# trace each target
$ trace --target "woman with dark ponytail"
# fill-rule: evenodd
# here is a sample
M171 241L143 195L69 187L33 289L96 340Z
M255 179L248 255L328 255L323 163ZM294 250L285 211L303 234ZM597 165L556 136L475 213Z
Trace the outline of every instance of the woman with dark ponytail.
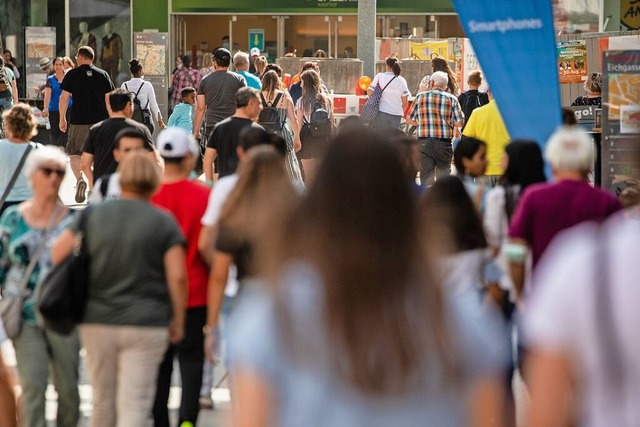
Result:
M374 92L374 88L378 85L383 92L380 100L378 113L372 123L375 128L382 130L388 127L395 128L399 128L404 111L408 101L409 92L406 80L400 76L401 72L400 64L398 59L394 57L387 57L385 61L386 71L375 76L368 90L368 95L371 96Z
M152 84L144 80L144 74L143 65L135 58L129 61L129 69L133 78L122 84L121 88L132 93L139 103L142 113L142 120L137 119L134 114L134 119L142 122L148 127L151 133L154 131L153 118L154 116L161 130L166 127L159 109L154 89Z

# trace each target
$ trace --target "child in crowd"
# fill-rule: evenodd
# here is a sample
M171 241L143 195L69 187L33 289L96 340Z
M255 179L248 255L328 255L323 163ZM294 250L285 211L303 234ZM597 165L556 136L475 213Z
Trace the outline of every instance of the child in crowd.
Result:
M482 141L474 138L463 136L454 151L454 164L457 170L458 176L462 181L476 207L481 214L484 213L486 193L488 189L482 184L476 182L476 179L484 175L488 164L486 156L486 144Z
M168 127L179 127L184 129L189 132L193 132L193 112L196 101L196 88L189 86L183 89L181 93L182 98L182 102L175 106L168 122Z

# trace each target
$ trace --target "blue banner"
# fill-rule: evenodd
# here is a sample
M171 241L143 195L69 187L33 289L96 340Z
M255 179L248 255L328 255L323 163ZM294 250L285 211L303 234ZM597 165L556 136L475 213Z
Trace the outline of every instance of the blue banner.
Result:
M452 0L467 36L471 42L512 139L528 139L535 140L543 147L551 134L561 123L561 103L556 54L556 45L551 0L514 0L497 2L493 0Z

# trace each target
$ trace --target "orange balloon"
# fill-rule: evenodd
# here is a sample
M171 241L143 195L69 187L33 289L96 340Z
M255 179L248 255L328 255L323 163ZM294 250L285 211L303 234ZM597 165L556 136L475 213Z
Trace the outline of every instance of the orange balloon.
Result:
M366 91L369 87L371 85L372 79L371 77L367 76L363 76L359 78L358 82L358 86L361 90Z

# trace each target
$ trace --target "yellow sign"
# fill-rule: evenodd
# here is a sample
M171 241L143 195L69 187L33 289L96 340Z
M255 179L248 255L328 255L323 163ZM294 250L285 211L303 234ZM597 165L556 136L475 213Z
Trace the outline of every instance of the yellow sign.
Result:
M411 57L416 59L427 60L432 59L432 54L435 54L440 57L447 59L449 55L448 50L448 41L428 41L421 43L411 43Z
M621 0L620 3L621 7L620 11L621 23L631 30L636 30L640 29L640 0Z

